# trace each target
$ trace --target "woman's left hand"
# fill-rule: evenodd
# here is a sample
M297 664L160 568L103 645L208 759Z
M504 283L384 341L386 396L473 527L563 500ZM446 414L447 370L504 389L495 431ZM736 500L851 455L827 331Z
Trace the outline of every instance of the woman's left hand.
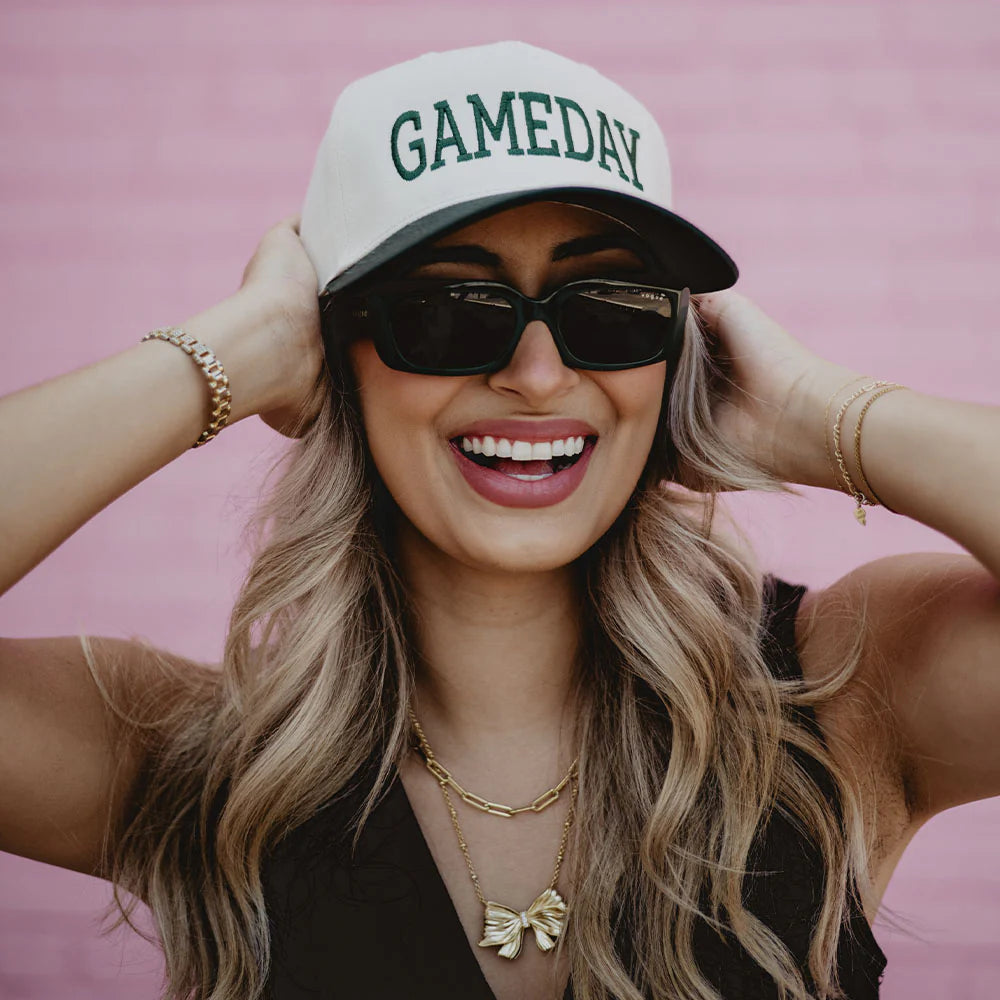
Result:
M863 374L827 361L805 347L747 297L730 289L693 297L693 303L709 338L709 348L727 375L728 387L712 411L718 427L740 450L786 482L835 488L826 454L824 410L830 395L854 375L860 379Z

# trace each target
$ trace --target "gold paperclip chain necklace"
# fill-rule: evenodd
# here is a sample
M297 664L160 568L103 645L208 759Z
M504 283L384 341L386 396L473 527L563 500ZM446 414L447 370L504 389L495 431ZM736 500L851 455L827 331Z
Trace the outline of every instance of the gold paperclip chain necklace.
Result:
M557 800L561 792L569 782L576 769L579 758L574 759L566 775L558 784L540 795L529 804L521 807L511 807L503 804L491 802L464 789L453 777L446 767L437 760L430 747L415 715L411 709L409 714L420 741L420 747L427 767L438 781L452 786L464 802L484 812L499 816L508 817L529 811L540 812Z
M574 760L567 775L559 785L540 796L529 806L512 809L475 796L470 804L485 812L508 817L528 810L539 812L556 799L567 782L572 781L571 804L563 829L553 876L548 887L541 892L526 910L519 911L484 897L447 785L451 784L462 793L463 800L468 801L467 795L437 760L411 707L409 713L427 766L440 785L478 898L484 907L484 937L478 944L483 947L499 946L499 956L509 959L515 959L520 952L524 931L529 928L534 932L537 945L542 952L549 952L555 945L555 940L563 930L568 912L568 905L555 888L564 856L568 833L574 817L577 792L576 774L578 758ZM536 808L538 802L545 802Z

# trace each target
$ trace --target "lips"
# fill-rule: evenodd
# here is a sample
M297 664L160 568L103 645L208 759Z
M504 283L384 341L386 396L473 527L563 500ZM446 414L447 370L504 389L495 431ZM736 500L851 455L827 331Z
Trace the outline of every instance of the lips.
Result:
M521 508L540 508L557 504L571 496L583 480L596 444L596 437L586 437L579 455L524 461L493 457L491 465L483 464L485 457L465 453L458 442L452 440L450 449L465 480L474 491L486 500L504 507Z
M466 482L482 497L501 506L527 508L553 505L569 497L582 481L599 436L595 428L583 421L570 419L536 420L499 419L478 421L458 428L449 438L450 449Z
M491 437L495 440L523 441L533 443L566 439L570 437L598 437L598 431L587 422L575 419L563 418L546 420L527 420L507 419L481 420L457 427L448 435L450 439L468 437L469 439Z

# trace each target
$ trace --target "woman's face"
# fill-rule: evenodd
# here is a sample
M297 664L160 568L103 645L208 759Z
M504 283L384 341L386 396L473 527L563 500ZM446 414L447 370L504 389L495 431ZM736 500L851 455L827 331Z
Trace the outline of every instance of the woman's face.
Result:
M370 339L354 342L350 355L358 385L367 438L376 467L407 521L400 526L401 542L431 547L468 566L509 572L542 571L567 565L581 555L610 527L632 493L648 456L657 425L664 386L665 362L613 373L566 368L546 325L541 320L528 323L508 367L492 374L442 377L400 372L383 365ZM534 298L573 280L595 277L653 277L635 251L615 242L629 230L601 215L579 207L540 202L509 209L456 231L433 244L432 260L411 270L412 277L501 281ZM484 444L489 437L502 455L511 442L512 458L466 454L463 442ZM585 446L579 456L558 456L581 438Z

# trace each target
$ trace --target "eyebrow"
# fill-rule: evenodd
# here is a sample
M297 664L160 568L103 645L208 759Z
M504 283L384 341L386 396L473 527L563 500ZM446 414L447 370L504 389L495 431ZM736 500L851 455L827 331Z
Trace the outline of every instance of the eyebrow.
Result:
M479 264L489 267L498 267L502 262L500 257L481 246L473 244L467 245L433 246L418 249L406 258L406 269L413 269L430 264L443 262L452 263L466 263Z
M552 260L556 261L572 257L592 254L611 249L624 249L634 252L644 260L651 258L651 252L642 240L629 234L619 233L600 233L575 238L556 246L552 252Z
M635 253L644 263L654 264L653 254L643 240L629 234L609 233L599 233L575 238L555 246L551 252L551 260L558 261L577 256L591 255L605 250L624 249ZM410 270L435 263L467 263L499 268L503 263L501 257L477 244L450 245L422 247L409 256L405 267Z

